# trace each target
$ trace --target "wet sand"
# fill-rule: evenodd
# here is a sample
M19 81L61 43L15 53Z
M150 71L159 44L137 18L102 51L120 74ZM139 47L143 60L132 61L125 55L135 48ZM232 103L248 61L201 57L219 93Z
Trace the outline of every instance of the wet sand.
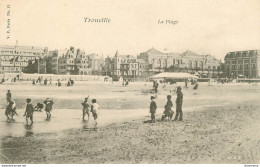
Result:
M223 107L211 107L206 110L186 113L184 122L175 121L165 122L158 121L155 123L145 123L145 120L131 121L111 125L99 128L98 131L89 131L82 128L67 130L57 133L29 135L26 137L6 137L2 139L1 146L1 163L244 163L260 163L260 147L259 149L260 139L259 130L260 126L259 119L260 119L259 104L252 105L245 103L238 105L231 105Z
M92 131L92 129L85 129L92 126L87 122L81 122L81 111L80 107L71 107L75 109L62 109L62 103L56 103L56 108L53 113L53 119L49 121L45 121L45 113L35 113L35 124L31 127L25 126L24 118L18 117L16 123L11 123L1 122L1 141L0 162L3 163L260 163L260 151L258 146L260 142L259 128L260 128L259 120L260 116L259 89L259 85L243 85L229 88L225 85L210 86L202 85L198 91L184 90L184 122L176 121L164 122L158 121L163 111L162 108L165 102L164 97L170 92L166 89L162 89L157 97L157 101L159 108L156 116L158 120L156 123L145 123L149 118L149 113L148 111L150 94L142 94L144 88L142 86L137 89L134 85L127 88L127 91L121 88L123 92L117 92L115 96L112 96L113 102L119 100L114 106L105 100L107 96L111 97L111 92L115 91L116 87L109 90L103 94L99 100L102 105L100 112L99 126L98 131ZM77 91L77 87L66 90L64 87L62 93ZM130 105L128 101L139 101L136 106ZM17 100L21 97L26 95L21 94L16 96ZM120 101L126 101L124 105L120 106ZM23 110L21 102L19 111ZM134 91L138 95L131 95ZM63 99L59 95L56 99ZM12 132L7 134L3 132ZM45 91L47 95L49 91ZM44 93L40 96L45 96Z

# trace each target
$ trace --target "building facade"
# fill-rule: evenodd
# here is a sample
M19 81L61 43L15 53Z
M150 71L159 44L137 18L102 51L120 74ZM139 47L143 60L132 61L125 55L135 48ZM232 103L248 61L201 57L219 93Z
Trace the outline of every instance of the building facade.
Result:
M176 53L164 53L153 48L149 49L149 50L138 55L138 58L143 60L148 63L149 68L148 73L149 71L149 75L152 75L159 72L165 72L163 71L172 72L181 72L196 73L205 74L209 77L215 77L219 74L222 73L221 68L221 61L210 55L200 55L188 50L185 52L180 54Z
M16 45L14 46L0 46L0 73L19 73L27 66L29 61L31 60L32 61L41 57L43 57L47 55L48 53L48 49L47 47L43 48L30 46L20 46Z
M249 50L245 51L228 52L226 56L225 55L225 60L226 70L227 76L232 77L240 77L238 76L249 78L259 78L260 76L260 62L259 60L260 50Z
M48 66L50 66L51 72L49 73L55 74L59 74L59 57L64 57L68 51L67 49L63 50L59 50L49 51L49 56L50 60L49 61Z
M70 47L70 48L65 55L64 55L60 57L59 56L58 63L58 71L59 71L58 73L62 75L73 75L78 74L78 72L76 68L76 64L75 59L76 61L76 52L74 48L75 47Z
M94 53L92 54L87 55L89 61L88 62L90 70L92 75L101 75L102 71L102 67L104 66L103 57L97 54Z
M137 59L132 55L120 55L118 51L116 51L116 53L114 57L113 56L113 61L112 65L113 63L112 69L113 67L113 73L112 75L117 77L121 77L119 76L123 75L122 73L121 64L127 64L131 62L133 62Z

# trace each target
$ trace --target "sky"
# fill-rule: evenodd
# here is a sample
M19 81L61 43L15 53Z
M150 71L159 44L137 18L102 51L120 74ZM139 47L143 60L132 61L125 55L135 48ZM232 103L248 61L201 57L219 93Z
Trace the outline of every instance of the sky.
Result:
M260 49L260 0L149 0L102 0L28 0L0 0L0 45L14 45L18 40L18 45L25 46L30 46L47 47L51 50L56 49L63 49L72 47L84 49L86 53L96 53L113 56L117 50L122 54L136 55L153 47L161 51L170 52L181 53L189 49L199 54L210 54L223 61L225 55L231 51L240 51L245 50ZM105 18L111 19L111 23L94 23L84 22L85 17L96 19ZM159 20L163 21L167 20L178 21L178 24L158 24ZM7 39L7 19L10 18L10 38ZM10 16L7 16L7 5L10 5Z

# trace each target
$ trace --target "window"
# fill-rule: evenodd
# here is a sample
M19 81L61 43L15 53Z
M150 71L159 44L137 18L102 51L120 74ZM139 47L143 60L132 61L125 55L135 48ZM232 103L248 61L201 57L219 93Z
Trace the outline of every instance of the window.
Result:
M189 67L192 68L192 61L189 61Z
M164 62L163 67L167 67L167 60L164 60Z
M199 63L195 62L195 68L198 68L198 64Z
M175 59L173 59L173 66L175 63Z
M211 66L208 66L208 69L211 69Z
M200 68L203 68L203 62L201 60L200 64Z
M235 69L236 66L234 65L232 65L232 69Z
M245 64L245 69L249 69L249 65L247 64Z

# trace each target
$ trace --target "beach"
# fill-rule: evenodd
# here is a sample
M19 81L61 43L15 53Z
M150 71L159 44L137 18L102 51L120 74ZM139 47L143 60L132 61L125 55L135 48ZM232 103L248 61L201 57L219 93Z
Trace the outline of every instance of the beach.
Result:
M114 87L120 91L112 93L113 87L97 99L101 103L100 118L99 122L100 124L96 132L91 128L85 128L89 124L81 121L81 112L80 107L71 107L66 113L74 111L75 115L73 120L70 115L58 119L60 114L55 115L50 123L46 122L41 124L36 122L31 129L25 126L22 120L20 124L12 124L9 129L15 129L19 126L25 129L21 134L14 131L9 134L2 133L1 138L1 150L0 163L7 163L92 163L96 164L105 163L200 163L260 163L260 156L259 152L260 136L259 132L260 125L259 120L260 116L259 109L260 105L259 100L259 93L260 89L259 85L214 85L210 86L206 85L200 85L199 89L195 92L191 89L183 90L184 94L184 121L160 121L163 110L163 106L166 102L166 96L173 88L167 85L165 89L160 86L156 101L159 107L156 114L156 123L149 123L150 116L149 111L149 98L151 95L144 90L147 86L141 85L137 86L130 83L128 88L116 86ZM57 95L56 99L57 103L56 110L62 110L62 106L58 99L66 99L66 96L61 97ZM72 88L68 90L62 87L62 92L56 93L77 92L77 88ZM65 126L67 128L58 128L57 126L68 124L72 119L72 125L78 122L77 126ZM45 117L44 113L37 113L39 121ZM41 131L42 126L47 126L53 130ZM83 95L78 95L74 100L82 99ZM6 123L1 122L4 128L8 131ZM25 96L20 94L17 98L18 101ZM60 120L61 124L54 124L55 120ZM22 109L24 108L23 103L17 105ZM172 94L173 103L177 95ZM22 91L14 86L12 90ZM45 97L44 93L36 99ZM105 86L99 90L105 92ZM90 89L85 89L88 93L92 93ZM99 91L95 93L99 96ZM130 112L133 114L125 114Z

